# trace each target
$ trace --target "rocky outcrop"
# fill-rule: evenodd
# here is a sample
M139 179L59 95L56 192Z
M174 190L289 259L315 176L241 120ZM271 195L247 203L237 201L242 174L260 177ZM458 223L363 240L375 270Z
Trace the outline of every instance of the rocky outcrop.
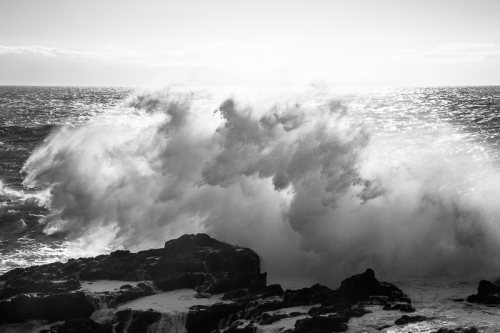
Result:
M50 321L56 321L77 318L87 318L95 311L95 306L83 292L76 292L74 293L67 293L44 296L33 296L22 294L14 297L7 301L0 302L0 322L22 322L31 319L44 319Z
M336 316L316 316L296 321L293 331L295 333L321 333L340 332L344 332L348 330L348 325L345 323L350 319Z
M103 325L99 324L92 320L88 319L69 319L62 324L40 331L40 333L112 333L112 327L109 325Z
M482 280L479 283L477 290L477 294L472 295L467 298L468 303L469 302L487 304L500 304L500 283L498 282L493 283L493 282Z
M138 252L118 251L93 258L72 259L65 263L57 263L13 270L0 277L4 283L0 293L0 322L18 322L35 319L51 322L61 322L46 330L47 333L74 332L102 333L109 332L178 332L198 333L221 332L253 332L268 325L278 325L282 319L297 318L295 326L287 332L342 332L347 330L350 318L362 316L368 312L366 305L379 305L388 310L407 311L412 308L409 298L397 287L388 283L378 281L372 269L346 279L335 290L319 284L296 290L285 290L279 285L266 285L266 274L260 272L260 261L258 255L251 250L218 241L205 234L188 235L166 242L164 248ZM196 289L198 298L211 298L213 294L224 293L223 297L206 305L192 306L183 312L161 312L157 310L131 310L122 304L143 297L183 288ZM81 287L95 280L124 280L130 282L110 291L90 291ZM286 310L297 306L297 311Z
M425 316L417 315L413 316L403 315L395 321L395 324L401 326L406 325L412 323L420 322L429 320L433 318L430 318Z
M441 328L438 330L431 333L477 333L480 331L475 327L460 327L458 328Z
M147 250L135 253L121 250L92 258L71 259L66 263L58 263L15 269L0 276L0 280L5 281L4 287L0 294L0 299L21 293L38 293L51 294L76 290L80 287L78 280L117 280L136 281L149 280L154 281L156 287L166 291L182 288L193 288L200 292L219 293L239 288L246 287L256 290L265 286L266 282L266 275L260 273L260 258L254 251L218 241L205 234L188 235L166 242L164 248Z

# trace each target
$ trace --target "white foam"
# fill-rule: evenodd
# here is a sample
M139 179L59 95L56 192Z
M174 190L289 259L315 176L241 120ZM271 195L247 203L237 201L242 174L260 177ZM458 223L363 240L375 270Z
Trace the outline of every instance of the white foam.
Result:
M94 281L81 281L81 286L80 290L85 291L97 293L108 292L119 290L121 286L126 285L130 285L134 287L139 283L145 281L131 281L109 280L98 280Z
M140 298L124 304L118 307L118 310L128 309L137 310L147 310L151 309L163 313L183 313L188 312L191 306L200 305L211 305L222 302L229 303L229 302L221 300L221 295L215 295L209 298L195 298L196 291L189 289L181 289L173 291L157 294Z

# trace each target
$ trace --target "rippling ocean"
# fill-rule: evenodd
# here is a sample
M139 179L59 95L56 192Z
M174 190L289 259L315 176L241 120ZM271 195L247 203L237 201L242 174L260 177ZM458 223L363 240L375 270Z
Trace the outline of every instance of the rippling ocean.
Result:
M49 195L40 188L28 188L22 184L25 175L22 171L23 165L34 149L46 139L52 131L63 126L81 126L96 116L122 103L125 98L133 92L129 89L115 88L48 87L47 87L0 86L0 273L16 267L50 262L64 257L65 246L64 237L48 236L43 232L44 226L40 222L41 217L51 213L46 204L44 195Z
M270 201L276 200L276 207L287 206L288 219L274 228L298 244L295 251L323 254L322 258L337 260L348 252L352 270L367 264L378 266L382 273L407 271L413 275L459 275L465 270L489 271L483 267L499 268L498 262L487 257L499 248L498 227L500 188L500 87L387 88L354 90L310 91L286 97L268 97L262 110L250 92L240 99L238 94L213 94L203 91L178 93L172 103L172 92L148 93L121 88L49 87L21 87L1 86L0 94L0 273L16 267L54 261L86 254L90 245L93 254L121 247L135 249L157 245L170 236L186 231L207 230L224 239L255 248L277 277L289 274L278 253L259 241L260 223L285 214L281 210L264 215ZM179 125L203 114L210 118L227 97L239 103L241 120L230 124L230 111L206 122L207 131L198 140L199 128ZM296 160L287 160L286 172L276 171L263 156L262 165L252 164L275 147L260 141L259 136L268 135ZM331 128L298 132L318 108L327 108L335 119ZM304 209L304 195L314 198L317 192L308 182L318 169L320 179L328 184L317 207ZM224 191L234 191L227 198L248 198L246 206L230 208ZM279 136L267 128L267 112L283 127ZM233 131L235 145L221 143L219 136L224 130ZM329 278L319 268L311 267L303 274L320 279ZM89 242L85 234L100 235L104 231L112 235L98 243ZM258 192L249 181L254 179L270 193ZM261 126L265 131L252 138L251 126ZM255 115L257 122L247 128L241 124ZM187 109L194 110L188 120L178 116ZM242 218L245 224L230 227L228 222ZM341 236L333 246L323 238ZM310 167L308 162L317 159L321 169ZM301 145L306 153L302 156L292 149ZM350 179L349 184L339 185L339 179ZM331 138L332 131L341 131L342 135ZM372 246L379 250L364 250L363 246ZM190 170L195 164L204 170ZM241 161L241 166L226 161ZM330 220L338 224L338 228L330 225ZM184 157L189 161L177 165ZM160 133L160 139L149 136Z

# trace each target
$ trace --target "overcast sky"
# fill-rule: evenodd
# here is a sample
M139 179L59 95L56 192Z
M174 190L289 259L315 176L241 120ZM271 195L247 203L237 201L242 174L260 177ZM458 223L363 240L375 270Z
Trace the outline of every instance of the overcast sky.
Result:
M246 1L230 0L177 1L157 0L74 0L0 0L0 84L41 85L127 85L131 86L177 84L192 85L299 85L320 82L345 85L483 85L500 84L500 0L302 0L250 0Z

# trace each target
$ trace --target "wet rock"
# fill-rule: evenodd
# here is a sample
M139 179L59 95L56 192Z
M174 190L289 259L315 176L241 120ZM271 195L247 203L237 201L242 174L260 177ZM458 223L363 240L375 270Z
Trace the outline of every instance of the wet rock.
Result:
M425 316L417 315L413 316L403 315L403 316L396 320L395 323L397 325L401 326L413 323L430 320L431 318Z
M309 288L304 288L296 290L287 290L284 292L283 301L284 307L289 307L301 305L310 305L320 303L324 303L328 301L332 301L336 299L337 293L329 288L320 284L316 284Z
M111 325L116 333L126 332L166 331L185 328L189 333L230 332L256 332L258 325L269 325L288 317L307 316L297 322L291 332L344 332L351 317L361 317L369 312L364 306L376 304L403 311L411 309L411 302L401 290L392 284L378 281L371 269L344 280L336 291L318 283L308 288L284 291L280 285L266 286L266 273L260 273L260 260L257 254L251 250L218 241L204 234L188 235L166 242L164 248L148 250L135 253L121 250L92 258L71 259L66 263L57 263L13 270L1 276L0 280L4 282L0 297L0 322L17 322L32 319L40 319L50 321L66 321L49 333L69 332L80 323L84 332L105 332ZM207 306L193 306L186 313L166 314L155 311L117 310L119 304L162 291L169 291L188 287L197 291L197 298L207 298L216 293L224 293L223 302ZM128 283L115 290L102 292L78 291L82 280L101 280L149 281L145 283ZM297 311L291 314L272 311L290 307L315 305L307 314ZM94 324L89 317L99 322ZM28 297L23 293L32 293Z
M480 331L475 327L469 327L463 328L465 327L461 327L457 328L452 328L454 329L446 328L440 328L439 330L432 332L435 333L477 333Z
M211 306L199 306L191 307L186 320L186 329L191 333L197 333L210 332L218 328L219 322L235 313L236 313L242 309L241 305L234 303L218 303ZM231 323L230 318L223 323L227 326Z
M23 277L17 279L9 280L4 286L0 292L0 299L4 299L22 293L35 293L48 295L55 294L77 290L81 287L80 282L74 279L62 281L54 281L43 279L39 280L32 277Z
M88 318L96 308L92 301L82 292L75 292L77 293L60 294L38 297L23 295L16 296L10 300L0 302L0 322L21 322L33 319L42 319L50 321L55 321L71 319L84 319Z
M92 320L88 319L69 319L71 320L66 320L63 324L54 326L49 329L40 331L40 333L112 333L112 326L108 325L102 325L97 323Z
M182 288L194 288L201 292L218 293L240 288L248 288L252 290L259 290L265 287L266 281L266 273L260 273L260 259L254 251L218 241L205 234L185 235L165 243L165 247L161 249L154 249L133 253L121 250L92 258L83 258L70 260L66 263L56 263L15 269L0 276L0 280L5 281L4 290L0 295L4 298L20 293L45 291L53 293L50 288L57 292L75 290L80 287L75 283L58 285L49 281L68 280L72 281L87 280L125 280L130 281L153 280L159 288L166 291ZM64 286L63 289L53 289Z
M258 322L261 325L269 325L282 319L287 318L290 316L286 314L272 314L264 313L261 317Z
M344 298L354 301L367 299L371 296L386 296L392 299L408 298L399 288L389 283L379 281L375 278L375 274L373 270L369 268L364 273L355 275L342 281L340 286L337 290L337 297Z
M257 327L253 324L252 323L242 327L237 326L233 326L224 331L224 333L256 333L257 331Z
M335 318L331 317L317 316L312 317L296 321L293 332L296 333L320 333L341 332L345 332L348 328L347 324L343 323L339 323Z
M160 321L162 316L161 313L152 310L144 311L123 310L116 313L114 319L115 323L114 327L114 331L118 333L139 333L148 332L151 326L152 326Z
M115 306L122 303L134 300L141 297L153 295L155 293L152 287L144 283L138 283L136 287L124 288L120 288L120 290L111 293L107 295L104 299L109 306Z
M484 280L480 280L477 290L477 294L472 295L467 298L468 303L469 302L487 304L500 304L500 284Z
M385 325L378 327L377 330L379 331L392 327L392 325Z

